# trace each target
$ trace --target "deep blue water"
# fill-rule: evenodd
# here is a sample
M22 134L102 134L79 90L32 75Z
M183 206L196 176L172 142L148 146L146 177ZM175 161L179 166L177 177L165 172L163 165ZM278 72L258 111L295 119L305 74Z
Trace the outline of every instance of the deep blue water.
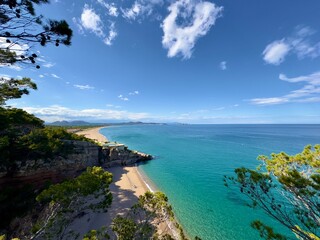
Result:
M255 168L259 163L256 159L259 154L269 155L273 152L285 151L290 154L295 154L302 151L303 147L308 144L320 144L320 125L131 125L133 126L110 127L100 130L105 135L111 140L126 144L131 149L137 150L154 155L157 158L139 167L152 181L156 186L168 196L177 218L190 237L198 236L204 239L230 240L234 239L241 240L259 239L258 233L249 226L253 220L260 219L274 227L283 234L288 232L259 210L253 210L245 206L241 196L237 191L233 191L225 187L222 180L224 175L232 175L235 168L243 166L251 168Z

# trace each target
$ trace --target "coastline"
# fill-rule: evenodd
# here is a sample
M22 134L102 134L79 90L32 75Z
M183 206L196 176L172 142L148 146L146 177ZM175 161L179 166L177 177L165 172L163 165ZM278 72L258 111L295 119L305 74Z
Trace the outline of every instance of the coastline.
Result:
M73 224L72 229L81 229L81 233L84 234L92 229L97 229L103 226L111 225L113 219L117 214L123 215L137 202L139 197L148 191L155 192L156 188L144 173L139 171L137 163L136 165L121 167L113 167L105 169L113 175L113 181L110 185L110 191L114 197L111 205L109 208L107 213L99 214L90 213L90 222L86 223L80 219ZM106 127L96 127L94 128L87 129L76 132L76 134L81 135L101 143L108 141L107 137L106 137L100 133L100 129L104 128ZM177 230L169 220L165 224L161 224L158 228L158 231L168 233L177 239L179 235ZM89 198L88 201L92 201Z
M81 130L74 132L75 134L83 136L95 141L97 141L99 143L104 143L108 141L109 141L106 136L105 136L99 132L102 128L106 128L106 126L101 126L103 127L95 127L82 130Z

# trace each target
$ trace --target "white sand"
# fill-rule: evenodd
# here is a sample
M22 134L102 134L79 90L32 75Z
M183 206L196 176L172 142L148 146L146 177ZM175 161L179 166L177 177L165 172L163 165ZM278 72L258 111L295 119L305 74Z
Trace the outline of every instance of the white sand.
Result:
M105 128L103 127L94 127L96 128L91 128L83 130L76 132L76 134L81 135L93 140L97 141L101 143L104 143L109 140L103 135L99 133L100 129Z
M109 187L113 197L112 203L110 207L106 213L95 213L91 212L85 216L74 221L71 227L72 229L76 229L82 235L93 229L98 229L104 226L110 226L113 218L118 214L125 214L137 201L139 196L144 194L148 190L148 187L139 174L136 166L129 166L125 167L114 167L105 169L113 174L113 181ZM76 134L83 135L94 140L101 142L107 141L107 138L99 132L102 127L98 127L80 131ZM167 224L163 224L160 227L161 231L169 232ZM89 202L93 200L88 199ZM112 239L115 236L111 236Z

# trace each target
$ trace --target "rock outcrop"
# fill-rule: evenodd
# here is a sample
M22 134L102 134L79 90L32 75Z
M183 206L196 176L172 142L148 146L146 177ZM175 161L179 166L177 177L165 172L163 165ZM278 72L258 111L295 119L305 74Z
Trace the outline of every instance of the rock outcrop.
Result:
M0 169L0 190L5 186L17 187L30 184L37 188L43 186L48 181L55 183L60 182L65 179L76 177L89 166L99 166L101 165L106 167L119 166L125 166L152 159L152 156L147 154L131 150L121 144L122 147L111 147L105 148L89 142L81 141L73 141L69 140L64 142L66 142L72 146L73 150L71 154L69 154L65 157L59 156L52 159L42 159L22 161L16 161L17 169L13 175L8 176L6 171L4 169Z
M152 156L147 154L132 150L131 150L126 147L124 148L110 147L102 150L104 154L104 160L105 158L104 166L106 167L119 166L125 166L134 164L140 162L147 161L152 159Z
M64 179L75 177L89 166L94 166L101 165L102 160L101 147L93 143L82 141L65 141L73 147L73 152L65 157L58 156L52 159L42 159L22 161L16 161L17 169L12 176L7 176L7 172L4 170L0 171L0 189L4 186L17 186L30 184L36 187L43 185L46 181L59 182Z

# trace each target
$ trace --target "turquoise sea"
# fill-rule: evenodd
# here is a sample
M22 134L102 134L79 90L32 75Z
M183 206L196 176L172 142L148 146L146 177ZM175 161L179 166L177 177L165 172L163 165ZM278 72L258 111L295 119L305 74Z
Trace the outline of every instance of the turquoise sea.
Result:
M214 240L244 240L259 239L259 234L249 226L254 219L260 219L274 227L280 232L285 233L288 232L259 210L253 210L245 206L243 199L237 191L232 191L223 185L223 175L232 175L235 168L243 166L254 168L260 163L255 158L261 154L268 155L274 152L284 151L291 154L299 153L306 144L320 144L320 125L133 125L129 126L110 127L102 129L101 133L108 137L110 141L117 141L128 145L130 149L138 150L153 155L155 159L139 166L140 170L148 177L157 188L168 196L177 218L190 237L198 236L203 239Z

